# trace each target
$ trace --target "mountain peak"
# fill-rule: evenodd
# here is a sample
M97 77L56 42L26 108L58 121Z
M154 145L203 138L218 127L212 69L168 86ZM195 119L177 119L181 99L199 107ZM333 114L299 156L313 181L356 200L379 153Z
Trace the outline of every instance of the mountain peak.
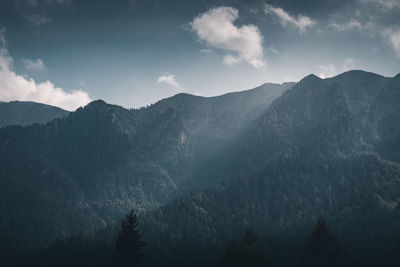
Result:
M341 78L345 77L351 79L361 79L376 78L380 79L385 77L384 76L374 73L361 70L349 70L351 71L347 71L335 76L336 77L329 78L329 80L332 79Z
M324 84L324 80L317 76L313 74L310 74L299 81L295 86L296 87L308 86L315 85L320 85Z
M317 80L322 80L322 79L314 74L310 74L308 75L301 80L300 79L300 83L302 81Z
M100 99L96 100L95 100L89 103L87 106L96 106L107 105L107 104L104 100Z
M296 91L300 90L301 91L315 91L316 89L325 87L326 83L325 84L324 80L313 74L310 74L302 79L292 87Z
M113 105L107 103L103 100L99 99L91 102L82 108L82 109L87 111L88 110L97 110L97 111L101 110L105 110Z

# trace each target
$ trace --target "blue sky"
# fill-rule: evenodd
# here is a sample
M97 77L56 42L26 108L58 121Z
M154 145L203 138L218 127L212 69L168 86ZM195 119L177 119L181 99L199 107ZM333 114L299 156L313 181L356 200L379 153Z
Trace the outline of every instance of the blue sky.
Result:
M266 82L296 81L311 73L324 77L329 77L351 69L361 69L392 77L400 71L400 0L353 0L343 1L323 0L247 1L221 0L217 1L151 0L82 1L74 0L6 0L0 2L0 101L25 100L41 102L72 110L92 100L100 99L129 108L147 105L181 92L209 96L253 88Z

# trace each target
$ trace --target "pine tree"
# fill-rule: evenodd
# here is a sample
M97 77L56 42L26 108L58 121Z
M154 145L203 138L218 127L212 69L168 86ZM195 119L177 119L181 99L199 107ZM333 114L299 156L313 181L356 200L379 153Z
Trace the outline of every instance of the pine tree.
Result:
M225 256L221 263L221 267L250 267L265 266L264 249L257 236L255 232L250 228L246 230L244 235L239 242L231 241L228 246Z
M302 267L333 267L342 266L343 261L344 251L337 239L333 231L329 227L324 219L320 217L311 235L308 239L306 244L303 248L299 266Z
M141 240L141 235L136 227L138 227L137 216L132 209L125 217L122 222L122 228L118 236L113 254L112 265L114 267L132 267L137 266L137 263L141 260L142 256L141 250L146 243Z

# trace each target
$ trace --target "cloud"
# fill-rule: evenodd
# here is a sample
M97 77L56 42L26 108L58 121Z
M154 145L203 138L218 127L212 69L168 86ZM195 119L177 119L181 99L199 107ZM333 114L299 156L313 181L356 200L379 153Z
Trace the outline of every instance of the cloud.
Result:
M332 77L336 75L337 73L337 71L334 65L333 64L329 64L327 65L319 65L318 68L320 71L319 75L318 76L323 79Z
M388 10L395 8L400 8L400 1L398 0L358 0L363 4L373 4L383 9Z
M400 29L385 29L387 30L383 31L383 36L395 52L398 57L400 57Z
M339 31L346 31L357 30L361 30L363 27L360 21L357 20L353 18L350 18L347 22L339 24L334 22L335 23L331 23L328 27L334 30Z
M215 52L213 50L209 49L202 49L201 48L200 53L205 54L214 54Z
M7 43L5 36L5 28L1 27L0 28L0 49L4 47L6 47Z
M228 54L223 57L223 61L222 61L224 65L231 66L232 66L241 62L241 59L238 57L233 56L230 54Z
M167 73L164 73L164 74L158 77L158 83L164 83L169 85L173 87L174 89L179 90L183 90L183 87L176 81L175 76L175 75Z
M279 50L274 47L270 47L269 49L268 47L268 51L269 51L274 54L276 55L280 55L280 52L278 51Z
M91 101L89 94L81 90L77 90L70 92L66 92L61 88L57 87L49 81L38 83L32 78L27 78L14 72L12 68L13 59L5 46L5 42L2 41L0 45L0 101L6 101L6 102L15 100L26 101L32 101L60 107L67 110L74 110L79 107L85 105ZM4 35L4 31L0 31L0 40L5 40Z
M297 28L302 33L316 24L316 21L311 20L309 17L302 15L297 16L297 18L287 13L286 11L279 7L275 7L271 5L265 3L264 8L264 12L267 14L272 14L278 17L280 21L280 22L283 26L290 25L291 25Z
M336 16L335 22L328 25L328 29L332 29L336 31L356 31L361 34L377 40L383 41L393 51L396 56L400 57L400 33L399 22L400 22L398 14L400 9L400 0L355 0L353 8L350 12L351 16L346 16L347 12L343 12L335 14Z
M29 15L23 15L23 17L27 22L36 27L38 27L42 25L50 23L52 20L52 19L47 17L43 14L33 14Z
M18 8L25 7L30 7L34 8L40 6L55 4L62 5L68 5L73 1L71 0L14 0L14 2Z
M50 3L61 4L65 4L67 5L71 3L73 1L71 0L45 0L45 2Z
M24 66L27 70L34 71L43 71L47 68L46 67L44 63L41 59L31 60L32 59L27 59L23 58L21 61Z
M330 63L326 65L320 65L317 67L319 71L319 72L318 76L323 79L332 77L337 75L341 73L339 72L344 72L348 71L353 70L356 68L356 62L354 59L350 58L345 58L342 67L337 68L334 64Z
M356 67L356 63L354 59L350 58L346 58L344 62L343 69L343 71L347 71L354 70Z
M209 46L215 48L222 49L234 54L236 55L229 54L231 56L244 61L256 68L260 68L264 66L265 62L263 58L263 37L258 28L254 25L250 24L237 27L233 23L238 17L238 10L231 7L217 7L219 8L214 8L194 18L190 25L192 29L197 35L200 40L205 42ZM226 61L226 55L222 62Z

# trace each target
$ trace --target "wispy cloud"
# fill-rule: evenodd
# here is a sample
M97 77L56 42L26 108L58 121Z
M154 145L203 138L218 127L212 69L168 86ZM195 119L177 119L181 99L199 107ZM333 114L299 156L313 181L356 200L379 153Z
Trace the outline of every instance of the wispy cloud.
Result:
M179 90L183 90L183 88L176 80L175 75L167 73L165 73L158 77L158 83L164 83L169 85L174 88L172 89Z
M239 57L232 56L231 54L228 54L223 57L223 61L222 61L224 65L231 66L232 66L241 62L241 58Z
M48 81L40 83L36 82L33 78L27 78L16 73L12 68L13 59L6 47L4 33L5 32L0 30L0 41L1 39L0 48L0 101L11 101L15 100L26 101L33 101L47 104L60 107L67 110L74 110L79 107L85 105L91 101L88 93L81 90L75 90L71 92L65 92L62 88L56 87L52 82Z
M256 68L260 68L264 66L265 62L263 58L263 37L259 30L255 25L249 24L238 27L233 24L239 15L238 10L231 7L217 7L219 8L214 8L194 18L190 25L192 29L197 35L199 39L207 44L208 46L224 50L228 52L224 58L223 63L231 62L234 57L236 62L237 60L244 61Z
M30 7L34 8L39 6L58 5L68 5L73 1L71 0L14 0L15 5L20 8L26 7Z
M205 54L211 54L215 53L213 50L209 49L202 49L201 48L200 53Z
M268 47L268 51L276 55L280 55L280 53L278 49L274 47L270 47L269 49Z
M331 23L328 27L334 30L339 31L347 31L356 30L360 30L364 27L363 26L359 20L352 18L350 18L347 22L343 23L339 23L335 22Z
M279 7L276 7L265 3L264 7L264 11L266 14L270 14L274 15L279 19L280 23L284 26L290 25L295 27L302 33L316 24L316 21L313 20L308 17L303 15L299 15L296 17L291 15L283 9Z
M396 0L360 0L358 1L362 4L372 4L381 8L390 10L388 9L399 8L400 10L400 1Z
M336 19L328 25L328 29L343 32L356 31L360 34L382 41L387 46L400 58L400 30L398 13L400 10L400 0L354 0L353 12L349 12L350 16L346 16L347 12L337 13L332 16Z
M395 52L398 57L400 57L400 29L387 29L383 31L383 36Z
M24 58L21 60L21 62L27 70L34 71L43 71L47 68L46 67L44 63L41 59L39 59L33 60Z
M334 64L330 63L325 65L321 65L317 66L317 68L319 72L318 76L323 79L332 77L337 75L341 73L342 72L353 70L355 69L357 65L355 60L351 58L345 58L343 64L339 64L339 67L336 67Z
M343 71L347 71L354 70L356 67L356 61L354 59L350 58L346 58L344 62L343 69Z
M318 68L320 72L319 72L318 76L323 79L335 76L337 73L336 67L331 63L330 64L324 65L319 65Z
M23 15L23 17L27 22L36 27L38 27L42 25L50 23L52 20L53 19L49 18L43 14L32 14L28 15Z

